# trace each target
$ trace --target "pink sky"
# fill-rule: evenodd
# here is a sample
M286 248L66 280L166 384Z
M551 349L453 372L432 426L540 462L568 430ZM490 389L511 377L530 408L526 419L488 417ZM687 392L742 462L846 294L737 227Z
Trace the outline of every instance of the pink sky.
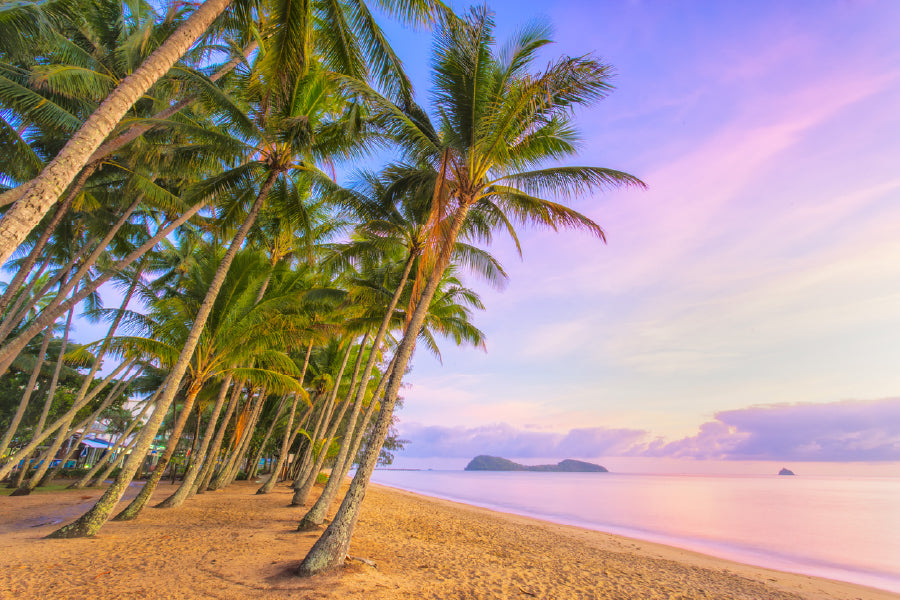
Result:
M475 320L488 335L488 353L445 345L443 366L419 351L407 387L400 431L436 425L467 428L503 424L515 429L560 433L581 427L640 430L670 442L694 435L718 413L757 405L809 403L838 407L843 400L871 401L900 396L900 169L900 44L896 35L900 6L890 2L680 2L557 2L552 5L494 2L499 38L545 9L560 42L551 53L597 53L617 68L616 90L610 99L580 115L586 142L579 162L628 170L650 184L647 192L615 192L577 200L575 205L603 225L610 239L606 247L582 235L529 232L522 236L526 260L521 264L508 244L494 247L512 277L505 292L482 291L488 309ZM424 97L427 35L392 31ZM900 461L900 429L847 433L885 438Z

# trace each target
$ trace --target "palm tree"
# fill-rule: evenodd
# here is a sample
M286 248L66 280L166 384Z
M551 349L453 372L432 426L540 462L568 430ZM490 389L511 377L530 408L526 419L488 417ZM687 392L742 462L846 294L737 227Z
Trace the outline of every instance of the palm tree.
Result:
M0 264L4 263L58 199L130 108L188 51L230 4L233 0L206 0L129 75L116 86L40 174L18 190L9 192L16 199L14 205L0 220ZM326 58L340 72L364 77L368 71L365 59L373 66L380 84L389 89L409 90L398 59L386 42L370 11L363 0L348 0L338 3L322 1L299 4L276 0L263 5L262 13L267 16L259 28L274 30L271 46L265 53L268 71L281 77L290 72L306 74L315 56ZM439 2L408 0L381 4L392 14L413 22L422 22L443 6ZM256 13L247 1L238 0L236 10L238 20L245 19L244 30L251 31L246 16Z
M452 271L456 271L452 266L447 269L430 307L426 322L420 333L420 338L431 352L440 360L440 352L435 338L436 334L452 340L458 345L465 343L484 348L484 334L470 322L471 308L483 310L483 305L475 292L463 286ZM354 442L360 437L369 421L370 414L357 424L357 419L367 391L360 386L353 412L347 422L344 437L330 477L321 495L300 522L297 529L303 531L318 528L323 521L356 455ZM396 319L398 326L407 321L405 315L399 314ZM369 401L374 403L378 397L374 397Z
M291 305L304 289L295 287L279 287L280 296L257 301L258 290L262 283L260 275L261 257L249 250L236 255L234 265L221 288L222 292L203 330L187 369L187 377L190 382L180 417L176 423L168 445L151 477L138 495L120 516L119 520L134 518L141 510L154 490L175 450L194 403L201 390L209 381L237 378L278 391L293 391L300 385L293 379L298 370L283 350L291 342L290 333L284 329L270 327L270 319L280 308ZM153 305L148 316L140 318L147 333L145 337L129 336L115 339L112 344L122 354L140 353L154 356L167 365L174 364L190 332L192 323L220 263L213 248L200 247L202 256L187 275L177 295L166 295ZM219 393L217 403L221 409L227 389ZM256 365L247 367L247 357L252 357ZM279 319L288 320L283 314Z
M531 27L518 34L499 57L494 53L493 20L486 8L473 8L464 20L445 22L436 36L434 50L434 110L441 118L439 128L433 127L425 112L410 104L405 111L369 92L368 96L381 107L402 148L434 183L432 214L435 226L427 258L432 268L396 352L396 361L375 427L355 477L334 519L301 563L297 573L307 576L343 563L368 482L389 429L400 384L428 310L470 211L485 216L484 222L502 225L514 220L532 221L552 227L581 227L603 239L603 231L593 221L559 203L540 197L545 194L567 195L605 186L643 185L638 179L625 173L596 167L545 167L542 163L574 154L576 137L571 120L571 109L602 98L609 92L609 68L590 57L562 58L538 74L530 72L537 50L549 43L545 27ZM364 85L347 82L361 93L367 93Z

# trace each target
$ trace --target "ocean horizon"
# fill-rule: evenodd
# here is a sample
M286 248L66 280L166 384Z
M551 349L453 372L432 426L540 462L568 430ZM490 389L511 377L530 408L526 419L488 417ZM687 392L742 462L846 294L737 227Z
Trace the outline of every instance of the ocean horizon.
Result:
M789 477L768 475L493 472L452 470L407 470L377 469L371 481L389 487L500 511L668 545L761 567L839 580L900 593L900 510L896 509L900 494L900 479L889 477L810 476Z

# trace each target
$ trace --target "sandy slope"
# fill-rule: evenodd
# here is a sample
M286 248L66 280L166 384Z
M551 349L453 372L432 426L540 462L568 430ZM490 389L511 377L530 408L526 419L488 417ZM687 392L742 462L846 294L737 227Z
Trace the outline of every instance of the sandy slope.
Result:
M255 484L240 483L225 491L205 494L176 509L147 509L135 523L109 523L96 539L50 540L42 538L59 525L52 521L74 518L100 495L98 489L35 495L22 498L0 497L0 598L244 599L311 598L422 599L469 598L748 599L900 599L897 595L843 583L751 567L650 543L495 512L375 486L368 495L350 554L375 560L377 569L355 562L343 571L300 580L290 574L318 534L294 532L303 509L288 507L290 490L281 486L267 496L254 496ZM162 485L153 502L171 493L172 486Z

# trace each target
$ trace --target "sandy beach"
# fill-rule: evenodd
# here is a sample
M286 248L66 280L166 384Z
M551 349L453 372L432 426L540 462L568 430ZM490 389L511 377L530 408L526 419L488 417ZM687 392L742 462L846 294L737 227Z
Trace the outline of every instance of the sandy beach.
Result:
M43 537L88 508L101 494L97 489L34 494L23 498L0 497L0 598L120 599L242 599L297 598L328 599L458 598L739 599L851 599L876 600L899 599L899 595L850 584L756 568L669 547L430 498L379 486L371 487L350 553L375 562L376 567L354 561L341 571L301 580L290 574L319 534L293 531L304 509L288 506L291 491L283 485L267 496L254 495L257 484L242 482L224 491L201 495L178 509L147 509L135 523L109 523L94 539L48 540ZM172 492L171 485L161 485L153 499L157 502Z

